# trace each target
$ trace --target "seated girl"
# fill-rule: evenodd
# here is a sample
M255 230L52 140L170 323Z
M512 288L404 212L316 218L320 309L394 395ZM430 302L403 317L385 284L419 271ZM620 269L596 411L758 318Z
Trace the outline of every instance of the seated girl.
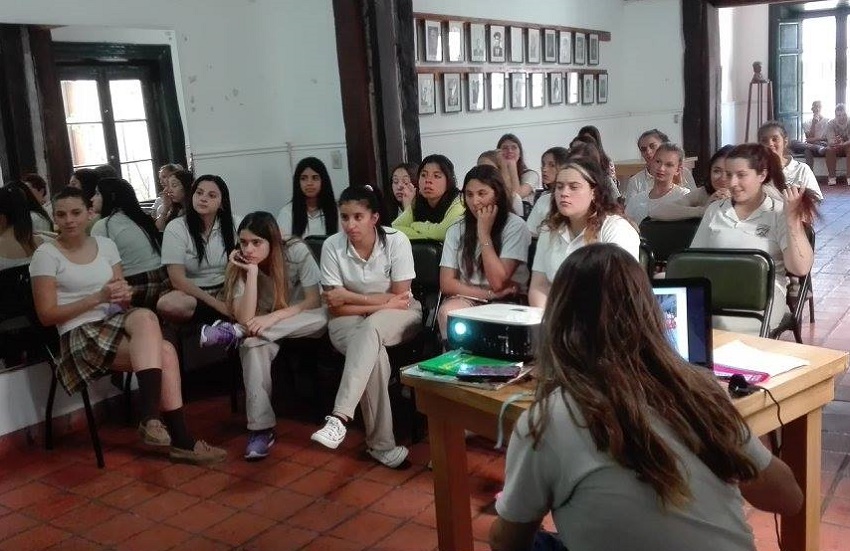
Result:
M169 222L184 214L184 207L186 202L187 194L192 186L193 178L192 173L184 170L179 170L172 173L167 177L163 191L160 197L163 197L163 207L155 218L155 222L157 229L162 233Z
M8 186L0 187L0 270L28 265L36 248L44 242L41 237L34 234L32 223L26 199L22 190Z
M457 187L453 164L443 155L434 154L426 157L419 165L419 180L418 193L410 205L392 222L392 227L402 232L410 239L428 239L443 241L449 227L463 216L463 204Z
M529 292L529 305L544 308L554 278L564 260L572 253L588 244L596 242L617 244L631 254L635 259L639 259L640 238L637 229L624 217L622 208L613 196L607 184L609 177L596 162L585 157L574 158L558 172L552 196L551 212L540 234L532 267L532 274Z
M196 179L191 188L185 215L171 221L165 228L161 254L162 265L166 267L173 290L162 296L157 303L157 311L169 321L205 323L231 315L227 304L223 301L221 296L229 254L235 247L235 232L228 187L221 177L213 175L202 175Z
M522 145L518 137L513 134L504 134L497 143L497 148L500 152L500 168L502 172L503 179L512 192L516 193L526 202L533 203L535 192L541 188L539 175L535 171L528 168L525 163Z
M788 309L786 303L787 273L803 276L809 273L813 264L813 251L805 232L804 223L810 223L816 212L816 200L811 191L803 191L799 186L786 186L779 157L762 144L744 144L735 147L727 154L726 169L731 197L711 204L706 211L691 244L692 248L742 248L763 250L772 257L775 265L775 280L773 306L769 325L771 329L777 326ZM714 318L714 325L718 328L758 334L760 322L719 316ZM766 191L772 183L783 195L784 201L776 198Z
M652 187L644 192L632 195L625 203L625 213L630 219L639 224L645 217L653 217L655 210L666 204L676 202L689 193L688 189L674 183L677 176L681 174L684 155L683 151L676 144L664 143L658 146L651 162L653 176Z
M172 202L168 192L168 181L169 177L179 171L184 171L182 165L174 163L162 165L158 171L158 184L159 192L152 206L150 214L153 219L156 220L171 208Z
M36 200L41 206L49 218L52 215L52 209L47 181L37 173L28 173L21 176L21 181L29 188Z
M595 125L586 125L579 129L577 136L588 136L594 139L596 145L599 150L601 159L601 165L603 169L609 176L613 182L617 182L616 168L614 163L606 153L603 145L600 131ZM618 191L619 193L619 187L617 184Z
M5 187L17 190L25 200L27 211L31 221L34 232L50 237L54 237L54 225L52 220L32 191L26 184L20 181L15 181L7 183Z
M531 236L523 220L515 214L508 212L506 190L499 171L494 167L483 165L472 168L465 177L462 192L467 206L463 220L449 228L442 252L440 275L440 289L444 298L438 313L438 321L442 339L446 339L447 316L451 311L525 293L529 273L526 267Z
M338 231L338 213L331 179L324 163L316 157L309 157L301 160L296 166L292 181L292 200L281 209L276 218L283 236L287 237L292 236L305 237L313 235L332 235Z
M623 549L713 551L718 549L740 551L755 549L753 533L747 522L742 496L753 507L784 515L795 515L803 506L803 494L789 466L770 452L753 433L710 371L687 364L670 344L663 316L643 268L619 247L595 243L568 257L556 279L542 320L538 383L532 405L518 418L507 449L504 490L495 502L497 517L490 528L490 544L494 551L542 549L557 551L591 549L606 550ZM539 532L542 519L551 512L557 534Z
M794 159L789 148L789 141L787 131L782 123L774 120L765 123L758 128L758 141L772 151L780 160L786 185L797 187L804 191L809 189L820 202L824 199L816 178L812 170L809 166Z
M367 452L376 460L387 467L396 468L402 464L408 455L407 447L396 445L388 389L391 368L386 348L408 340L421 331L422 307L411 295L411 282L415 277L411 243L403 233L382 227L380 217L381 203L377 193L369 186L352 186L342 192L339 204L343 231L328 238L323 244L321 260L323 294L331 317L328 326L329 336L334 347L345 356L344 370L331 415L327 416L325 426L312 435L311 439L333 450L342 443L359 401L366 431Z
M143 212L136 198L135 191L126 180L114 178L103 178L98 183L92 209L100 214L100 219L92 226L91 235L107 237L114 242L120 254L124 276L131 288L131 306L155 309L159 297L171 288L166 269L162 266L160 252L160 235L153 220Z
M417 165L413 163L401 163L393 169L389 193L383 194L389 199L387 213L394 219L403 213L404 209L412 203L416 196L418 182Z
M266 212L254 212L244 218L238 227L238 248L231 252L224 287L225 302L229 305L237 324L221 321L214 325L204 325L201 330L201 345L230 345L241 340L239 350L246 393L247 428L250 432L244 457L250 461L264 459L275 441L276 416L271 403L272 385L271 366L280 349L280 339L310 336L323 332L327 324L327 317L320 303L319 285L321 274L308 246L298 238L283 241L274 216Z
M109 238L86 236L85 229L91 214L90 205L81 191L68 187L58 193L53 200L54 216L60 232L55 242L42 244L34 253L30 268L36 311L41 322L47 326L56 325L60 336L60 357L56 366L58 378L69 395L111 371L133 372L137 377L141 402L139 433L144 443L153 446L170 446L170 459L199 464L220 462L226 458L226 452L193 438L186 425L181 395L180 373L176 351L171 344L163 340L158 319L150 310L139 308L125 309L130 303L130 289L123 276L118 250Z
M536 201L533 208L526 221L526 224L533 237L537 237L545 220L549 215L549 211L552 204L551 197L555 181L559 168L564 165L569 161L571 155L571 151L565 148L556 146L549 149L542 155L541 162L541 169L543 192Z
M500 150L488 150L479 155L476 166L486 165L491 166L500 170L501 164L501 154ZM525 213L524 203L519 194L510 190L508 185L505 183L506 193L510 199L509 200L511 211L518 216L523 217Z
M725 164L726 156L733 147L732 145L725 145L712 156L709 162L709 178L703 185L674 201L661 204L652 209L652 219L668 221L702 217L710 203L730 197L730 192L728 186L729 181L726 175Z
M619 199L621 195L616 177L611 175L610 171L605 167L613 164L600 148L594 137L589 134L580 134L571 141L569 150L572 155L581 155L593 158L600 166L607 175L607 182L615 199Z
M652 129L642 133L637 143L641 156L646 164L644 169L630 177L622 191L622 195L627 204L632 196L645 192L652 187L652 167L651 162L659 145L670 142L669 136L657 129ZM677 183L692 191L697 187L690 169L683 167L681 174L676 180Z

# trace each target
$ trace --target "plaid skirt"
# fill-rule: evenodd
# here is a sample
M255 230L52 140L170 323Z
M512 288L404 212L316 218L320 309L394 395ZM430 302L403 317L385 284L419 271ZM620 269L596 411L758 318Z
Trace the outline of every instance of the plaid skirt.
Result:
M131 288L132 293L131 302L131 306L146 308L156 311L156 305L159 297L172 289L165 266L161 268L127 277L125 278Z
M85 323L60 336L60 357L57 367L57 376L62 385L68 393L72 394L90 382L109 373L121 339L127 335L123 327L131 310L111 315L102 320Z

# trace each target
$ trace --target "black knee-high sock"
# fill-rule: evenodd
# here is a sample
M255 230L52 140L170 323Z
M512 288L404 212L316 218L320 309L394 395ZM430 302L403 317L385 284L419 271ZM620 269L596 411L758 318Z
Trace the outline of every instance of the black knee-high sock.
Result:
M143 423L153 418L158 418L160 400L161 398L161 387L162 371L159 369L145 369L135 373L137 378L141 397L141 420Z
M162 419L168 430L171 437L171 445L175 447L190 450L194 449L195 441L190 434L185 421L184 411L183 406L175 410L162 412Z

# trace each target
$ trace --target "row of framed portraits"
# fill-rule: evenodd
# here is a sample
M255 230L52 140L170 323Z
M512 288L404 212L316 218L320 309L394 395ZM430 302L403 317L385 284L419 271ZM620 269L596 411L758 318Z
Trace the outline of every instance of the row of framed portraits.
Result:
M440 75L442 82L442 113L462 112L465 95L466 112L482 112L488 107L490 111L503 110L508 104L511 109L542 108L548 100L548 105L608 103L608 73L582 73L571 71L566 73L518 72L467 73L465 89L461 73L444 73ZM437 87L434 73L419 73L418 78L419 115L437 113Z
M420 54L420 26L418 20L414 20L414 40L416 60L431 63L447 62L500 63L552 63L595 66L600 64L600 38L598 33L590 33L478 23L465 23L461 21L446 21L424 20L422 34L423 50Z

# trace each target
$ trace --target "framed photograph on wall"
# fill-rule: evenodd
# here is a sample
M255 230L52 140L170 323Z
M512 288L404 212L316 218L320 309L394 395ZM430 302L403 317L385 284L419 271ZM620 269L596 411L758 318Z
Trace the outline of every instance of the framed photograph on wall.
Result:
M505 62L505 26L490 25L490 62L501 63Z
M599 38L598 34L592 33L588 35L588 65L599 65Z
M568 64L572 63L572 33L568 31L560 31L559 38L559 63L564 64Z
M577 65L584 65L586 57L586 35L582 33L575 33L574 52L574 57L573 62Z
M447 27L448 62L460 62L464 61L463 34L463 23L459 21L448 21Z
M484 111L485 101L485 79L483 73L468 73L468 88L467 111L474 112Z
M490 73L490 110L501 110L505 108L505 73L498 72L496 73Z
M531 91L530 104L532 108L536 108L543 107L545 103L546 85L545 73L531 73Z
M575 72L569 72L566 74L565 91L566 103L573 105L579 103L580 95L580 86L579 73Z
M549 73L549 104L559 104L563 103L563 73L557 72L559 73Z
M602 73L598 75L597 90L597 103L603 104L608 102L608 73Z
M592 104L594 101L595 92L594 87L595 79L593 74L589 73L582 75L582 104Z
M558 49L557 34L555 30L547 29L544 32L544 54L543 58L544 62L549 62L553 63L558 61Z
M425 20L424 25L425 29L424 33L425 45L425 61L434 62L439 62L443 60L443 49L441 37L441 23L438 21L431 21Z
M443 87L443 111L446 113L460 112L462 108L461 97L461 75L458 73L442 73Z
M418 85L419 105L418 114L432 114L436 112L435 85L434 74L430 73L426 74L418 74Z
M524 52L523 27L510 27L510 53L509 60L513 63L522 63L524 60Z
M533 29L529 28L527 32L527 61L530 63L539 63L541 59L540 50L540 44L541 40L540 33L540 29Z
M511 108L516 109L525 108L527 105L527 75L523 72L510 73L510 86Z
M469 48L470 54L468 59L472 62L486 62L486 50L487 46L486 39L485 25L481 24L471 23L469 26Z

